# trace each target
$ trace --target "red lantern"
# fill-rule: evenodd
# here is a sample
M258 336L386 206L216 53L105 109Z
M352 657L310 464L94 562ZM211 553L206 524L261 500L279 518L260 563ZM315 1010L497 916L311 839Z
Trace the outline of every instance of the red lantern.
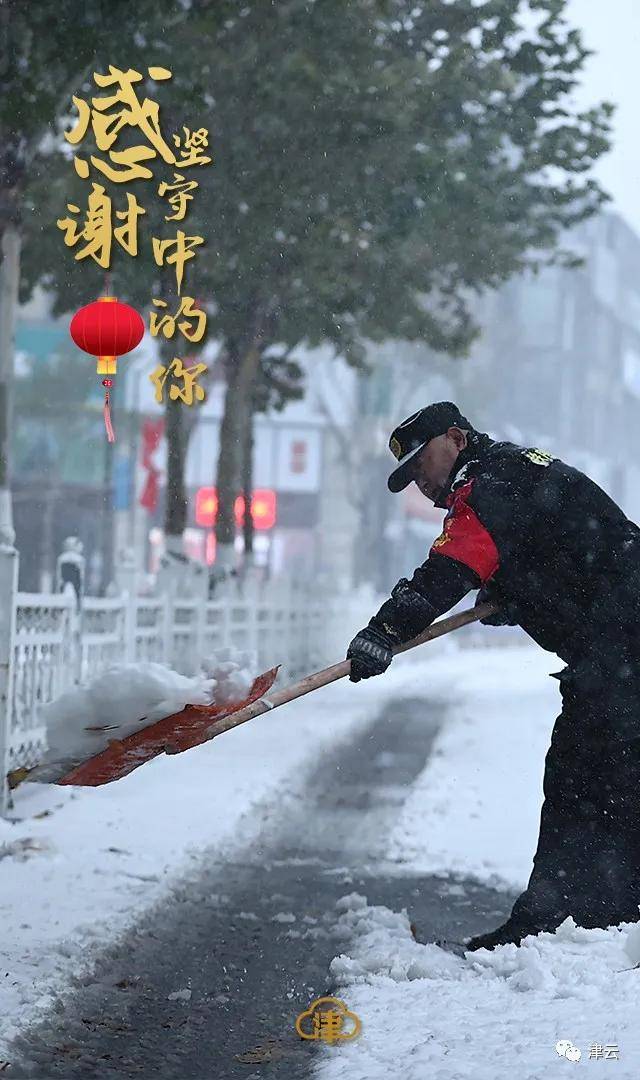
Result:
M76 345L85 352L97 357L97 374L116 375L117 357L129 352L139 344L144 334L144 321L135 309L111 296L101 296L97 301L83 307L73 316L70 326L70 334ZM113 385L112 378L104 378L102 384L105 388L104 420L109 441L113 442L115 438L110 415L110 389Z

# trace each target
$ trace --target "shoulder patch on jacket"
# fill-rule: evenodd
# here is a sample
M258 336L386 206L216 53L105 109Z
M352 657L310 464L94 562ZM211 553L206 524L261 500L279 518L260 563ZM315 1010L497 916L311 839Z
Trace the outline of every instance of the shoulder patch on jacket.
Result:
M530 448L523 451L523 456L535 464L543 466L548 466L554 459L553 455L544 450L537 448Z
M467 566L478 576L483 584L492 577L498 568L499 558L497 547L490 533L480 521L472 507L466 502L475 481L471 480L450 495L449 510L445 519L442 533L434 542L431 550L439 554L453 558Z

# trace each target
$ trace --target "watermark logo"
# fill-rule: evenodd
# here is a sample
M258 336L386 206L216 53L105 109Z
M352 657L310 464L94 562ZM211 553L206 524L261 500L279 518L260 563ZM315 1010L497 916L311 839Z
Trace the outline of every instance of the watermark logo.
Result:
M591 1043L589 1050L589 1059L596 1060L620 1060L618 1044L609 1044L605 1045L597 1043ZM580 1061L582 1054L581 1050L577 1047L569 1040L559 1040L554 1047L559 1057L564 1057L571 1061Z
M295 1022L296 1031L302 1039L313 1040L319 1039L331 1044L340 1041L353 1040L361 1032L361 1022L358 1016L347 1008L344 1002L334 997L321 997L313 1001L308 1009L299 1014Z
M569 1040L559 1040L556 1044L555 1049L558 1056L567 1058L568 1060L578 1062L581 1058L581 1050L577 1047Z

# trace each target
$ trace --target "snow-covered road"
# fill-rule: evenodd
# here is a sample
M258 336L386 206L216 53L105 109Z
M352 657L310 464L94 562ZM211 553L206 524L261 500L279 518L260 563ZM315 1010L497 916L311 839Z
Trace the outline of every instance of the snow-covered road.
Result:
M178 758L159 759L110 788L72 793L28 784L18 790L17 825L3 825L2 896L4 979L0 985L0 1005L5 1041L0 1058L17 1061L9 1039L32 1024L20 1044L38 1077L54 1040L62 1063L53 1075L76 1076L71 1067L139 1039L130 1055L130 1075L156 1074L165 1058L172 1075L217 1077L210 1059L197 1056L206 1044L224 1055L228 1080L238 1047L250 1055L237 1066L252 1080L270 1059L269 1076L304 1076L312 1064L320 1080L375 1080L399 1069L404 1080L559 1076L569 1068L611 1069L627 1080L640 1074L637 1016L639 970L622 971L640 961L640 943L635 927L586 932L566 925L556 934L465 961L414 940L408 921L416 921L419 940L475 932L499 924L528 877L537 834L544 757L559 702L558 683L547 677L560 663L533 648L460 650L446 639L396 662L384 677L357 685L339 683ZM362 1019L362 1035L314 1054L286 1040L300 1002L333 986ZM555 1054L557 1040L573 1041L583 1056L580 1062ZM403 702L403 723L380 719L385 709ZM99 1076L116 1065L105 1056ZM239 1043L222 1038L234 1026Z
M259 836L226 858L211 852L119 941L104 952L76 990L10 1047L13 1076L83 1078L97 1068L101 1075L246 1078L248 1064L270 1061L270 1077L308 1076L317 1048L297 1037L294 1018L316 997L331 988L330 962L343 943L336 929L336 904L347 890L365 891L374 903L408 910L422 933L461 936L505 914L508 898L480 885L427 874L406 874L384 856L390 832L408 790L425 763L440 723L446 723L446 712L441 703L398 696L347 743L325 751L307 774L303 787L287 791L270 808L273 820L265 823Z
M57 1001L57 992L67 987L70 975L90 969L95 952L127 929L156 901L161 901L174 881L198 862L204 850L215 849L221 858L229 858L258 835L268 811L255 809L271 797L275 807L287 793L295 793L304 782L304 771L326 751L370 724L376 710L404 684L403 669L390 673L384 686L336 684L229 733L214 742L177 756L157 758L119 782L96 789L76 789L24 783L15 793L14 822L0 820L0 951L3 977L0 981L0 1061L11 1036Z

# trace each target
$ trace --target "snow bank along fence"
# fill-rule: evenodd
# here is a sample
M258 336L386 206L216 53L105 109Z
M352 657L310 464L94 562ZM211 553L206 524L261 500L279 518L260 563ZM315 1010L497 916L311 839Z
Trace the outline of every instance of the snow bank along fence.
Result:
M112 596L101 598L83 595L84 562L78 542L69 537L58 561L57 593L33 594L17 592L19 555L12 546L0 546L0 815L6 811L9 798L5 777L10 770L35 764L46 745L46 731L39 708L75 685L85 683L115 663L149 660L166 664L185 675L197 674L201 661L221 647L253 652L261 670L281 663L285 676L293 678L341 659L349 639L375 610L373 594L338 595L286 580L261 585L253 578L240 587L233 579L216 589L212 600L208 598L208 573L202 565L176 561L161 570L153 595L137 595L137 573L131 558L120 559Z

